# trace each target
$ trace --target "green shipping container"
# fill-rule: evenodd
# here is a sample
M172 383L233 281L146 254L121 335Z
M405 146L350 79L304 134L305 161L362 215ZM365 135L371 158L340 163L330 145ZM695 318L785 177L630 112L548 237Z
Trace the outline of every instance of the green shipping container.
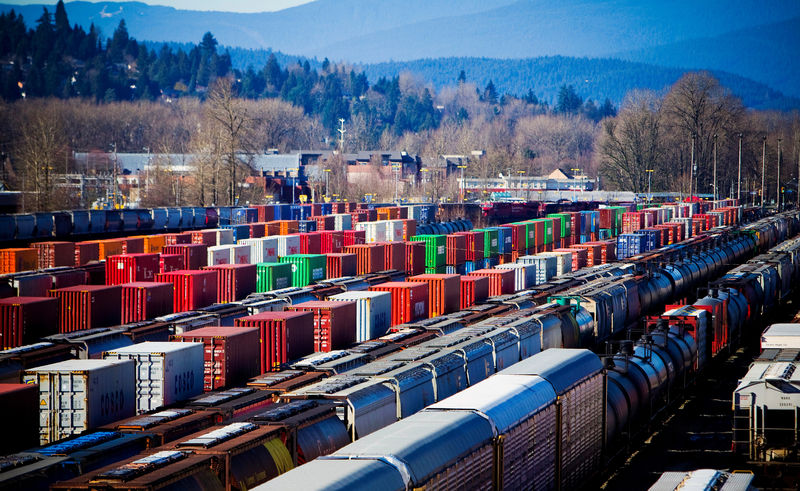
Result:
M499 253L499 238L497 230L481 229L477 229L473 231L484 232L484 258L490 258L497 257Z
M560 220L560 225L561 237L567 237L571 236L571 218L569 215L560 213L547 214L547 218L556 218Z
M437 267L426 267L425 270L425 274L446 274L446 266L441 266Z
M537 219L536 221L544 221L544 239L543 244L549 244L553 243L553 220L547 220Z
M256 291L260 293L286 288L292 286L292 265L287 263L257 263L257 280Z
M446 235L416 235L411 238L412 241L424 241L426 244L426 257L425 264L426 268L435 268L441 266L445 266L446 262Z
M327 259L325 255L319 254L296 254L282 257L278 260L282 263L290 263L292 271L292 286L297 287L302 287L326 279L326 271Z

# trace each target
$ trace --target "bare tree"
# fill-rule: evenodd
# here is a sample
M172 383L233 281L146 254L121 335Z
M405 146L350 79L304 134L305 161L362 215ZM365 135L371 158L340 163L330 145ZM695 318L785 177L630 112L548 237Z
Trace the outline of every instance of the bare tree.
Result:
M64 137L64 123L59 116L58 112L51 107L48 101L38 101L26 107L20 116L17 132L15 155L19 162L18 166L22 171L21 190L32 194L32 201L26 200L26 208L35 211L47 211L57 208L59 204L53 201L54 177L58 163L64 162L64 152L66 148L66 141Z

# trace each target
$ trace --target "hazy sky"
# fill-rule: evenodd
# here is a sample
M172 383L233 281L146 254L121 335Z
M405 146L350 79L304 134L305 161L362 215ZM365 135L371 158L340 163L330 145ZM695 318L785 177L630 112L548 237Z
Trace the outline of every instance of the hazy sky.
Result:
M179 9L200 10L209 10L243 12L258 12L279 10L298 5L308 3L313 0L154 0L135 0L152 5L161 5L174 7ZM0 3L13 4L55 4L57 0L3 0Z

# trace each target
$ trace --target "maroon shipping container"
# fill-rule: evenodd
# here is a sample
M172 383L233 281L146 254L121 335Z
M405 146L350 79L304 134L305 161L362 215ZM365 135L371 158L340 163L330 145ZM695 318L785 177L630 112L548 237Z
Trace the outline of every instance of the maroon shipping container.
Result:
M331 253L340 253L345 245L354 245L353 243L347 244L345 239L347 232L353 232L351 231L324 231L319 232L321 237L321 246L320 253L324 254ZM365 235L364 231L361 231L361 242L355 242L358 243L363 244ZM354 236L350 238L354 240Z
M235 327L259 327L260 337L259 347L262 373L277 370L284 364L314 352L314 314L310 312L285 311L265 312L255 315L234 319Z
M372 273L383 270L385 262L385 247L380 244L363 244L359 245L353 245L345 247L345 253L357 254L357 273L360 275Z
M19 451L30 449L39 445L39 386L34 384L0 384L0 421L6 421L3 430L3 436L0 440L0 455L6 455Z
M10 297L0 299L0 349L4 350L38 342L41 338L58 332L58 300L50 297Z
M138 282L153 281L155 277L160 271L160 257L156 252L151 254L126 254L109 256L106 260L106 283L109 285L118 285L133 282Z
M121 323L124 324L149 320L161 316L173 313L173 284L164 282L132 282L121 285Z
M260 356L259 329L255 327L231 327L211 326L188 331L180 335L173 336L171 341L182 342L200 342L204 344L204 390L209 391L246 383L249 379L262 373Z
M632 233L643 228L645 224L645 215L640 212L623 212L622 231L624 233Z
M342 202L336 202L331 204L332 212L333 213L337 214L341 213L345 213L347 208L346 204Z
M314 351L319 352L329 352L336 349L344 349L356 342L356 302L336 301L311 301L285 307L290 311L305 311L313 313L314 331Z
M554 249L554 252L568 252L572 254L572 271L576 271L586 266L587 261L588 253L587 249L575 247L570 247L568 248L564 248Z
M266 223L248 223L249 229L249 238L260 238L265 236L266 230Z
M75 243L75 247L74 266L82 266L90 262L99 260L99 243L95 241L87 241L85 242L79 242Z
M466 236L462 235L451 234L446 236L446 264L454 266L464 264L466 261Z
M353 245L366 244L366 232L363 230L347 230L342 232L343 236L342 247ZM334 252L339 252L337 251L331 251Z
M274 207L271 205L250 205L257 209L258 222L266 222L274 220Z
M416 275L423 274L425 270L426 250L426 244L422 241L411 241L405 243L405 270L407 275Z
M131 237L122 240L122 254L140 254L144 252L144 237Z
M597 210L599 215L599 229L611 229L615 228L614 224L615 220L615 210L608 208L602 208Z
M427 283L406 282L388 282L370 286L369 291L386 291L392 293L392 316L391 325L393 326L426 318L428 314L428 300L429 296Z
M191 244L203 244L208 247L212 247L217 245L217 234L215 230L201 230L197 231L193 231L191 235Z
M338 278L346 276L353 276L357 275L357 254L339 253L331 253L326 254L327 262L327 267L326 271L328 279L333 278Z
M300 254L321 254L321 247L322 239L319 232L308 232L296 234L300 236Z
M470 231L468 232L458 232L454 235L462 235L466 237L466 261L484 260L484 232L474 232Z
M583 249L587 251L586 262L586 266L590 267L598 265L602 263L602 247L598 243L594 242L586 242L588 243L576 244L572 248L578 248Z
M460 302L460 275L454 274L424 274L413 276L406 279L407 282L423 282L428 284L429 297L428 302L429 310L428 317L431 318L457 311L459 310Z
M177 245L164 246L162 253L165 254L179 254L183 256L184 265L185 269L192 270L198 270L207 265L207 247L203 244L181 244Z
M384 263L383 270L395 270L404 272L406 267L406 251L405 242L399 241L389 241L377 243L385 246Z
M169 282L173 284L173 309L175 313L193 310L211 305L215 302L217 295L217 275L215 271L197 270L180 270L172 272L158 274L156 278L157 282Z
M80 267L80 270L84 271L86 276L86 283L90 285L105 285L105 262L93 262Z
M38 268L42 269L65 266L75 266L75 244L71 242L39 242L31 245L38 250Z
M69 269L71 270L57 271L59 272L49 273L53 281L52 289L57 289L80 285L88 284L88 277L86 271L79 269Z
M489 297L489 285L490 281L488 277L482 276L460 276L460 308L465 309Z
M165 245L171 245L190 244L192 236L191 237L192 232L185 232L181 233L171 233L163 234L165 241Z
M334 230L335 226L335 218L331 215L325 215L323 216L314 216L308 217L312 220L315 220L317 224L317 231L330 230Z
M183 255L179 254L160 254L160 273L169 272L179 270L186 269L184 263L184 259Z
M216 271L217 277L217 303L223 303L234 302L245 298L250 294L256 292L256 278L257 266L254 264L226 264L222 265L208 266L204 269Z
M470 276L482 276L489 277L490 281L489 292L489 296L495 296L514 293L515 289L515 270L511 269L481 269L469 273Z
M49 296L58 298L59 302L58 312L59 316L59 333L67 333L92 328L113 326L120 324L121 286L89 285L79 285L50 291Z

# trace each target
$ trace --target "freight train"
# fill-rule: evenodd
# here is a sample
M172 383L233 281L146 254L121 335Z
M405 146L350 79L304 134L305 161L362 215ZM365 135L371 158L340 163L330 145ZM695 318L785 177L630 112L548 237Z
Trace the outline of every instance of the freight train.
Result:
M797 231L798 217L790 214L758 222L733 235L712 233L713 240L699 240L666 254L662 251L621 263L575 272L529 291L498 297L468 310L396 328L396 332L343 352L330 353L325 360L306 359L295 364L296 370L268 374L252 382L253 393L234 390L220 396L206 408L227 404L226 418L250 419L251 426L219 427L214 435L233 431L237 446L223 448L251 448L254 441L260 442L253 411L262 410L276 398L286 402L282 415L304 415L309 403L334 404L340 417L328 421L340 429L329 429L323 434L347 434L349 439L377 434L388 424L417 412L429 402L441 401L468 385L477 388L481 380L547 348L572 347L594 344L621 333L616 327L632 323L637 308L641 314L654 305L651 280L678 295L691 296L691 291L721 271L729 261L738 261L748 252L761 250ZM661 325L637 344L629 343L613 359L616 366L631 368L616 376L610 374L608 409L600 402L609 424L598 426L601 442L611 443L639 415L652 414L670 396L667 388L686 379L694 371L694 361L688 371L686 360L692 358L692 333ZM141 455L62 484L58 489L81 489L102 485L111 488L130 488L139 479L155 480L171 475L191 480L214 464L189 444L182 448L158 449L169 453L149 460ZM288 463L270 450L253 469L270 478L303 461L295 457ZM326 288L341 289L342 285L323 285L281 293L297 300ZM284 439L283 447L293 456L303 454L290 439ZM662 367L655 360L679 355L680 359ZM351 280L351 286L381 279L373 277ZM179 416L163 424L172 427L182 424ZM124 423L113 428L117 433L131 430ZM263 297L255 300L266 303L285 300ZM626 315L613 319L614 309L623 309ZM291 426L273 435L291 435ZM683 274L663 272L671 265ZM590 310L581 306L581 302L595 304ZM331 452L337 445L327 447L320 455ZM596 463L591 457L583 467ZM319 434L316 442L328 441ZM252 455L240 457L249 463ZM441 453L440 461L451 454Z
M745 327L755 329L793 289L791 280L799 273L800 239L790 240L739 266L711 284L714 292L686 307L669 308L638 341L622 340L619 352L602 357L588 350L552 348L512 365L450 397L430 405L415 414L372 433L299 469L280 476L257 489L419 489L462 487L476 489L531 488L542 489L583 487L599 472L618 439L624 438L668 404L675 390L680 390L715 356L733 347ZM778 285L787 284L788 290L781 290Z

